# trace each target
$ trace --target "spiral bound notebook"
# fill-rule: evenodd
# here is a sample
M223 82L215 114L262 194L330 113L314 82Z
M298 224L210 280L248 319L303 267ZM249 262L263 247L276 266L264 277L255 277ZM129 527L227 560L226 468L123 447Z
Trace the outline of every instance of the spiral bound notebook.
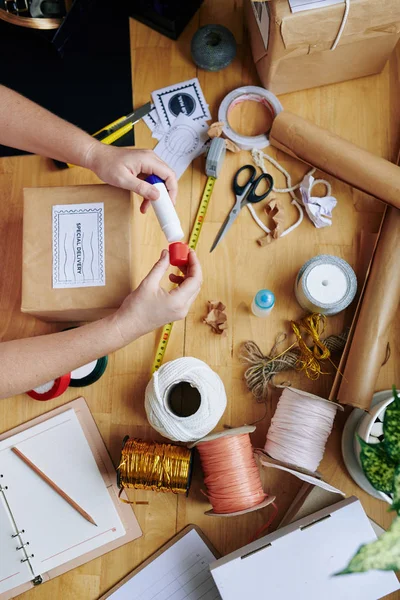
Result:
M131 507L118 501L115 471L102 439L84 399L80 398L0 437L0 599L6 600L88 561L140 536L141 532ZM85 519L17 456L11 451L15 446L95 520L96 526Z

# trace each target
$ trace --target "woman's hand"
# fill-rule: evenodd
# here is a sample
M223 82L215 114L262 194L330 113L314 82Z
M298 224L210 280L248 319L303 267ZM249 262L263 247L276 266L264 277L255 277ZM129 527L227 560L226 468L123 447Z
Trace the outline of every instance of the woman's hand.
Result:
M139 337L170 322L185 318L191 305L199 293L202 282L202 274L201 267L195 252L191 250L189 254L188 265L182 269L183 277L171 274L169 279L179 286L169 291L161 287L160 282L169 267L169 254L167 250L163 250L160 258L147 276L141 283L125 300L118 311L112 317L125 345Z
M143 213L148 209L150 201L159 199L159 192L155 187L143 180L146 176L153 174L164 180L172 201L175 203L178 188L175 172L151 150L121 148L107 145L95 140L88 150L84 166L90 169L102 180L108 184L135 192L145 198L140 208Z

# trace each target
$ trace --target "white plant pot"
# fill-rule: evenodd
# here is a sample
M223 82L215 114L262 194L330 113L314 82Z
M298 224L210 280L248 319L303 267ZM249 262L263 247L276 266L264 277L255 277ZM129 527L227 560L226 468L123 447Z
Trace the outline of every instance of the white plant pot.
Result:
M387 406L394 401L393 395L391 397L379 403L372 408L370 412L365 414L360 421L356 432L360 437L360 438L369 443L378 443L383 440L383 422L384 416ZM357 460L361 468L360 454L361 448L356 435L354 438L354 449ZM387 503L392 504L392 497L382 492L378 491L377 492Z

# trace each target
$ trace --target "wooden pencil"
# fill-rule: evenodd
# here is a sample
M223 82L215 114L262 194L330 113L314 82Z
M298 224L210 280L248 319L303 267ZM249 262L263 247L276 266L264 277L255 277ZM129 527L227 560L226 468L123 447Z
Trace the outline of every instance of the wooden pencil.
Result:
M96 526L97 525L91 516L85 511L67 494L43 472L28 458L16 447L12 447L11 450L28 466L40 477L57 493L72 507L84 518L91 523Z

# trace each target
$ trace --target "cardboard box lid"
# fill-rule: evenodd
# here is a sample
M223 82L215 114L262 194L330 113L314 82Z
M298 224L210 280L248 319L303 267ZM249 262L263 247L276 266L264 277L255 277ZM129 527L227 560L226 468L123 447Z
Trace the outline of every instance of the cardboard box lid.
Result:
M238 600L245 598L260 598L260 590L265 591L266 597L272 589L274 600L284 600L288 598L306 598L310 600L374 600L399 589L399 583L394 572L382 572L372 571L349 577L331 577L334 573L344 568L361 544L376 540L370 521L357 498L351 497L284 527L232 553L210 565L211 572L223 599Z
M271 20L271 24L275 23L279 28L284 47L288 50L302 49L308 53L330 49L337 35L344 14L345 4L338 4L327 7L293 13L291 12L288 0L270 0L268 4ZM396 0L351 0L349 16L340 41L341 45L351 43L369 37L400 33L400 2Z
M24 188L22 294L21 309L26 312L56 312L75 309L118 308L124 299L131 292L131 246L132 204L130 192L109 185L93 185L38 188ZM104 202L105 274L106 286L57 289L52 288L52 205L73 204L85 204L94 202Z

